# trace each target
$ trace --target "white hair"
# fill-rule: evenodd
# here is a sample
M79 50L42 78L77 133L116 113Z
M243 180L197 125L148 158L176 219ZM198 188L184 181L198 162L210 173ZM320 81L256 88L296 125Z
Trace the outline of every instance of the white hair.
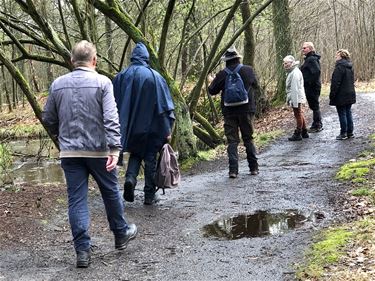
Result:
M295 62L295 58L291 55L286 55L288 56L284 57L283 61L286 62Z

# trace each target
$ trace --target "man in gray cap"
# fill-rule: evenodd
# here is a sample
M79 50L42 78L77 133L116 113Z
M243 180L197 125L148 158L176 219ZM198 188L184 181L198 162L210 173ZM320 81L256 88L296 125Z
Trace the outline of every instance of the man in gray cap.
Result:
M221 92L221 106L224 117L224 130L228 145L227 150L229 161L229 178L236 178L238 174L238 146L240 142L239 132L240 130L246 151L250 174L256 176L259 172L256 154L256 149L253 142L253 122L256 109L254 94L254 90L257 84L257 80L253 70L250 66L240 64L241 56L234 46L226 51L221 60L226 63L226 68L217 73L217 74L209 86L208 90L210 95L215 95ZM244 89L247 93L247 97L244 101L233 103L227 103L229 88L228 76L236 75L238 73L242 81Z

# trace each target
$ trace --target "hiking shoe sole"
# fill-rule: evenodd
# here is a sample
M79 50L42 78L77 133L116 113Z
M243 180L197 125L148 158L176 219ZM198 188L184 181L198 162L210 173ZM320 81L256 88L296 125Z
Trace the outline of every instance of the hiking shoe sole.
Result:
M310 128L308 131L308 133L315 133L319 132L323 130L323 128Z
M337 135L336 140L345 140L349 138L346 136L338 136Z

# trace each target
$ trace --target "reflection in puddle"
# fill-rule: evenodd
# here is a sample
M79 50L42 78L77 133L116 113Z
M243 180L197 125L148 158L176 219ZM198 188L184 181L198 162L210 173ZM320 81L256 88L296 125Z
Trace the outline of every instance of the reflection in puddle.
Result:
M11 184L21 184L25 183L36 184L48 184L52 183L59 184L65 184L65 179L63 171L60 165L60 161L53 159L58 157L59 153L50 140L46 139L41 140L23 140L10 142L9 145L14 155L14 161L12 169L8 173L11 179ZM126 170L126 165L128 157L127 152L124 156L124 167L120 170ZM41 157L39 161L37 155ZM140 175L142 175L142 171L140 171ZM0 182L1 184L1 177Z
M14 181L15 184L28 183L40 184L41 183L45 184L46 183L64 183L64 175L62 170L58 161L49 161L45 162L41 162L40 164L27 162L22 164L22 165L13 171Z
M234 217L221 219L216 221L211 224L204 226L203 230L206 237L214 236L215 237L224 238L230 240L234 240L242 238L256 237L260 237L285 233L289 230L300 227L306 219L303 215L299 214L295 211L288 211L290 212L272 214L265 211L259 211L254 214L249 215L247 214L242 214Z

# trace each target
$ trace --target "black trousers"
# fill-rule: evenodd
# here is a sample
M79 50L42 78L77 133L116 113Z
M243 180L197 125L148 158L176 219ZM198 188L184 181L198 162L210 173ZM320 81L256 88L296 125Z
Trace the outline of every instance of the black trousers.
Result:
M253 127L254 113L243 113L232 115L224 116L224 129L225 135L227 139L228 144L227 151L229 162L229 173L238 173L238 147L240 140L239 132L241 132L241 136L246 149L247 159L250 171L258 170L258 166L256 154L256 149L253 143L253 135L254 131Z
M306 94L306 98L308 102L309 107L313 112L313 122L311 127L315 128L322 127L322 120L319 101L321 87L316 87L315 89L311 89L307 87L305 87Z

